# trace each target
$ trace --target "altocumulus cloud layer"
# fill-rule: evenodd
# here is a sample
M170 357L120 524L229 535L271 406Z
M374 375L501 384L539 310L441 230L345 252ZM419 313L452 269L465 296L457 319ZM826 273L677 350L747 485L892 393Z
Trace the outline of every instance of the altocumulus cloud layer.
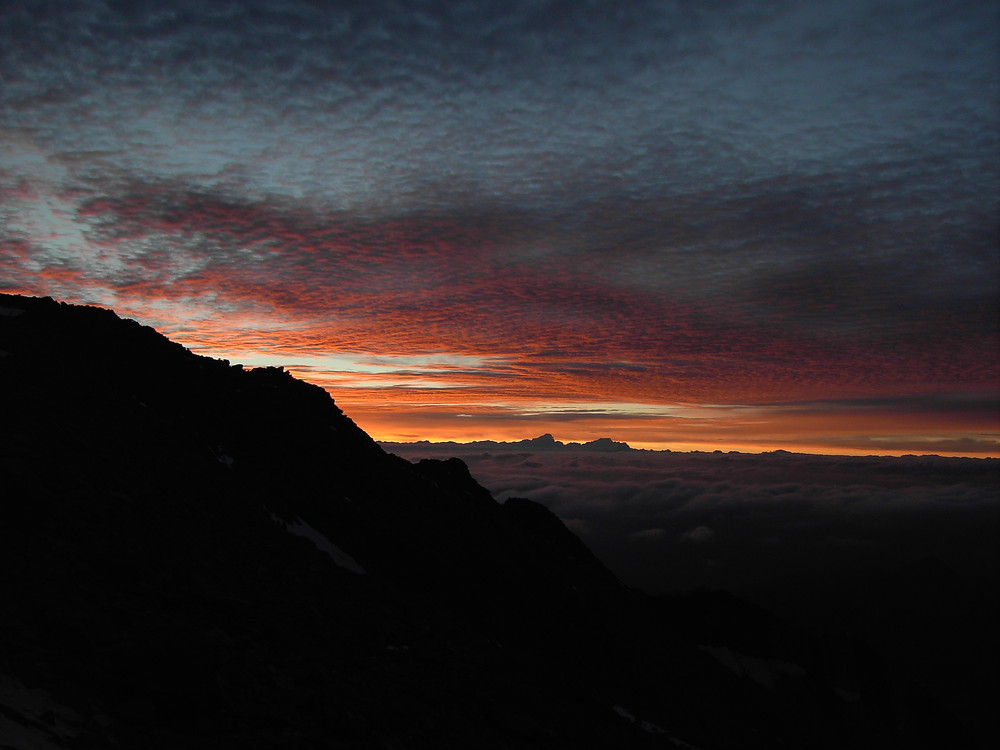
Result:
M997 11L982 2L633 2L380 2L321 4L292 1L275 3L9 2L0 11L0 281L2 289L112 305L203 351L251 362L279 362L318 382L352 388L337 397L370 430L413 437L522 432L537 419L563 419L589 438L621 428L632 441L811 443L830 449L952 444L957 452L996 451L998 110Z

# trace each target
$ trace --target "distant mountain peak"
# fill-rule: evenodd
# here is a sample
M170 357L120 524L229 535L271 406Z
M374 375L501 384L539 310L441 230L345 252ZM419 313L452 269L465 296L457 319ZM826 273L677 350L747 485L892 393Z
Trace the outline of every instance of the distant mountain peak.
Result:
M555 440L554 436L550 433L546 433L542 435L532 439L527 440L526 442L541 445L556 445L557 443L562 444Z
M625 442L619 442L607 437L602 437L584 444L582 447L590 450L611 452L612 451L627 451L632 450L631 446Z
M430 448L436 451L461 450L469 449L495 451L568 451L621 452L634 450L625 442L619 442L607 437L598 438L584 443L559 441L550 433L545 433L540 436L513 441L480 440L467 442L448 441L440 442L418 441L414 443L402 443L382 441L381 445L391 451L393 447L416 446L423 448Z

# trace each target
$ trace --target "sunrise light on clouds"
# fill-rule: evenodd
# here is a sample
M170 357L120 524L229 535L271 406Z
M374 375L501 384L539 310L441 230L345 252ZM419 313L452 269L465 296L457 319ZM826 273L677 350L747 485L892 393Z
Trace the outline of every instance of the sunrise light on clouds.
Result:
M997 197L1000 193L997 10L988 3L879 2L569 3L189 3L7 2L0 21L0 290L114 307L197 351L252 366L277 364L327 388L350 417L379 440L513 440L549 432L568 442L609 436L639 447L841 453L999 455Z

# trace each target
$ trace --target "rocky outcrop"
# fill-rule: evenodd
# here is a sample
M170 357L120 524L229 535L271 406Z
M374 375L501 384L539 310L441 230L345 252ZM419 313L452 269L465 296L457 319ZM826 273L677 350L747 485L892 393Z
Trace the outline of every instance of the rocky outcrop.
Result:
M747 747L795 746L871 748L960 746L960 736L937 707L910 698L901 679L874 656L865 657L864 679L838 681L799 652L778 654L739 606L716 612L698 602L658 600L624 588L548 510L524 500L498 505L457 460L410 463L384 451L343 414L326 392L273 367L251 370L199 356L110 311L0 294L0 463L4 494L0 520L0 744L89 748L408 748ZM795 639L779 629L778 645Z

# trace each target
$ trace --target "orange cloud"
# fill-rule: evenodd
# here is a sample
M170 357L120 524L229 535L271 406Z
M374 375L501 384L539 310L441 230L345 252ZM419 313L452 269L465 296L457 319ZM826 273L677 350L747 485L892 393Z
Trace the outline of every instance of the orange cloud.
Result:
M367 220L261 203L237 202L160 187L135 186L130 194L85 201L75 217L100 264L43 252L29 242L7 242L0 257L14 290L112 306L200 352L253 364L280 364L324 387L367 429L379 438L510 439L562 429L565 439L584 440L608 435L643 446L812 447L860 451L871 445L902 451L915 444L965 446L969 452L988 453L997 432L996 410L960 408L941 399L929 410L918 401L956 392L993 392L999 372L994 329L975 329L969 322L988 318L977 308L913 321L886 312L866 328L792 324L781 312L816 288L789 280L773 291L773 308L753 307L723 283L696 296L644 283L643 278L617 272L614 258L600 253L510 252L518 219L446 216ZM912 398L887 409L863 399Z

